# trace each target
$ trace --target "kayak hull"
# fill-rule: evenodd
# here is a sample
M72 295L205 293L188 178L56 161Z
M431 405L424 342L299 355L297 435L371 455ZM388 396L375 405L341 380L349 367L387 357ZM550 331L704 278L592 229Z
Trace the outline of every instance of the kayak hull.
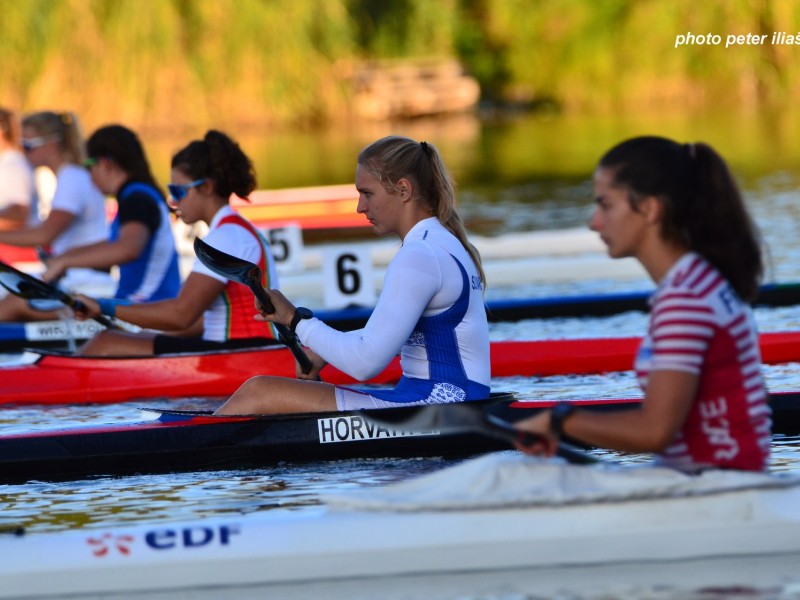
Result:
M41 352L39 358L30 364L0 366L0 385L4 389L0 403L21 404L113 403L145 398L218 397L230 395L245 381L256 374L295 377L294 358L289 350L281 346L251 349L138 357L85 357L67 354ZM371 383L388 383L399 379L399 363L395 362ZM332 382L351 383L356 381L329 367L325 372Z
M630 311L645 312L649 310L649 300L652 295L652 289L628 292L526 298L500 299L490 299L486 304L488 321L493 322L512 322L529 319L568 317L601 317L614 315ZM780 307L800 304L800 283L773 284L761 285L754 305L759 306ZM315 310L315 315L330 325L341 330L351 330L361 328L365 325L372 311L368 306L333 310Z
M487 300L487 318L491 322L510 322L537 318L607 316L629 311L647 312L651 290L591 295ZM25 347L54 348L66 348L69 342L83 341L104 328L93 321L65 320L23 323L0 323L0 349L9 352L21 352ZM372 312L372 307L351 307L342 309L325 309L315 310L315 315L334 328L345 331L363 328ZM778 307L800 304L800 283L763 285L760 289L756 305Z
M90 476L122 475L132 473L178 472L215 469L243 469L274 464L284 461L295 462L384 457L467 456L507 447L504 442L473 433L443 434L437 431L418 431L374 426L365 419L371 411L312 413L242 417L215 416L201 412L166 410L159 418L131 423L85 426L11 434L0 436L0 483L16 483L34 480L72 480ZM496 394L488 401L480 402L488 412L504 420L512 422L531 416L541 409L554 406L559 400L518 401L510 394ZM775 432L800 431L800 393L771 394ZM592 410L624 410L638 405L638 399L569 400ZM399 408L393 411L415 410Z
M263 586L265 592L275 586L337 585L349 580L369 583L379 598L386 583L448 574L452 580L473 573L503 572L514 578L524 571L614 568L618 584L620 568L671 570L673 563L713 561L730 583L751 583L723 565L740 557L755 565L759 556L780 562L782 556L800 556L800 517L796 510L800 494L796 486L778 489L756 489L687 497L494 509L403 512L342 511L323 506L295 512L277 510L244 516L0 538L0 577L4 581L0 596L26 597L57 592L62 594L125 593L218 588ZM796 575L796 559L780 563L795 570L782 575ZM561 579L561 587L569 589L570 581Z
M444 435L437 431L413 431L377 426L365 421L370 411L312 413L243 417L212 416L208 413L185 411L163 411L159 419L130 423L73 427L0 436L0 483L15 483L33 480L66 480L89 476L152 472L180 472L204 469L240 469L273 464L283 461L296 462L380 457L465 456L506 447L493 439L475 434ZM537 409L508 409L514 404L510 394L501 394L486 402L495 405L497 414L519 418Z
M32 364L0 366L0 404L48 404L121 402L132 399L225 396L232 394L244 381L255 375L295 376L294 357L282 345L263 348L218 352L135 357L86 357L57 353L43 353ZM491 344L492 377L579 374L630 370L640 339L636 337L612 338L524 341L498 341ZM763 362L770 364L800 360L800 332L762 334L760 338ZM396 382L401 374L399 359L395 358L382 373L367 383L390 384ZM321 373L323 380L335 384L353 384L359 382L329 365Z

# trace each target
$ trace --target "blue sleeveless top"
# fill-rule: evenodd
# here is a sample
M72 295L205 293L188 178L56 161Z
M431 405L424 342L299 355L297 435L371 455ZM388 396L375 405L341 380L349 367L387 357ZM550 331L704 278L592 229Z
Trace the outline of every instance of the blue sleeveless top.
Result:
M467 273L460 261L453 256L461 273L463 285L461 294L455 303L447 310L436 315L420 318L409 342L425 348L429 366L429 379L421 379L402 376L395 388L390 390L370 389L366 393L380 399L399 403L425 401L429 403L444 403L489 398L490 388L484 384L470 380L465 371L456 334L456 326L464 319L469 305L470 293L470 285Z
M178 258L167 205L162 195L151 185L139 182L124 184L118 197L120 208L124 202L153 202L158 209L160 217L159 226L152 235L140 256L132 261L119 265L119 282L115 298L143 302L172 298L178 295L181 285ZM110 241L118 241L121 227L120 218L120 210L111 224Z

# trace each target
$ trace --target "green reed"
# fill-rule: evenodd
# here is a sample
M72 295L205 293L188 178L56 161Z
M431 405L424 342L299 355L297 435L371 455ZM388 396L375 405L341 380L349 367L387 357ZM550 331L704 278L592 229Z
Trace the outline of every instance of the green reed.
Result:
M700 45L675 47L676 36L690 31L696 34L797 33L800 28L800 5L785 0L678 0L667 2L640 0L217 0L0 0L0 103L25 111L43 108L76 110L88 128L113 120L146 130L183 131L236 123L260 127L315 126L351 120L352 76L362 62L381 59L458 58L480 82L484 101L527 107L544 105L568 112L614 112L678 106L688 108L722 104L755 108L768 104L791 103L800 92L800 71L793 69L800 47L768 44L731 47Z

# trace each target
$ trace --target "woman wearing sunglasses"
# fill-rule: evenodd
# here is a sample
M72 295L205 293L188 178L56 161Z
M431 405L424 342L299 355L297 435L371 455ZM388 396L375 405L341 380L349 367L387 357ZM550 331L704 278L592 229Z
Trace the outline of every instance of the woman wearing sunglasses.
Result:
M178 259L167 202L152 173L141 142L133 131L121 125L109 125L96 130L87 141L88 158L84 163L97 187L104 193L117 197L118 209L111 227L110 239L94 244L75 248L47 261L47 269L43 276L46 281L56 280L69 268L79 267L101 269L119 265L119 279L115 298L141 302L176 297L181 285Z
M92 182L88 172L80 165L84 158L84 146L77 118L71 113L60 113L45 111L26 116L22 123L22 146L27 158L34 167L46 167L56 175L56 185L48 216L40 223L12 231L0 231L0 243L23 247L37 247L47 256L58 256L76 247L106 240L108 236L104 196ZM69 269L59 285L68 291L114 290L114 282L108 272L89 268ZM29 307L25 301L10 294L0 301L0 321L47 320L53 318L53 313L37 311Z
M141 332L104 331L87 342L79 352L85 355L145 355L249 347L275 343L277 335L273 325L253 320L253 301L250 289L214 274L197 260L176 298L137 304L104 299L96 300L81 296L87 307L86 316L104 314L149 330ZM259 265L264 275L264 287L277 287L276 266L267 241L252 224L230 207L229 200L232 193L244 199L256 188L256 180L252 162L232 139L220 132L211 130L200 140L192 141L171 159L171 182L168 186L178 217L188 224L202 222L210 226L205 241L220 250Z
M37 211L38 199L33 169L22 152L20 144L20 124L15 114L8 109L0 108L0 230L15 230L38 221Z

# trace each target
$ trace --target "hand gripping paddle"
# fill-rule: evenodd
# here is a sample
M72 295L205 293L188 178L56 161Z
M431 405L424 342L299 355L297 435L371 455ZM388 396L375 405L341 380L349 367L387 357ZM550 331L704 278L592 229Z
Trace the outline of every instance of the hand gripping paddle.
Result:
M85 305L78 299L54 286L34 277L0 261L0 284L10 292L24 299L33 301L40 300L58 301L77 311L85 311ZM99 315L91 318L110 329L117 329L116 325L104 315Z
M436 430L442 433L457 433L472 432L496 438L511 444L519 443L525 447L539 441L539 436L516 428L509 422L487 413L481 407L468 402L457 403L435 404L375 410L369 412L368 419L382 425L422 431ZM564 442L558 445L557 454L574 464L593 464L601 461Z
M219 275L248 287L259 301L266 313L270 314L275 310L271 301L262 286L262 271L257 265L237 257L232 256L209 245L197 237L194 241L194 250L199 260L208 268ZM302 347L296 335L283 324L274 323L279 335L280 341L288 347L299 364L303 373L309 373L313 366Z

